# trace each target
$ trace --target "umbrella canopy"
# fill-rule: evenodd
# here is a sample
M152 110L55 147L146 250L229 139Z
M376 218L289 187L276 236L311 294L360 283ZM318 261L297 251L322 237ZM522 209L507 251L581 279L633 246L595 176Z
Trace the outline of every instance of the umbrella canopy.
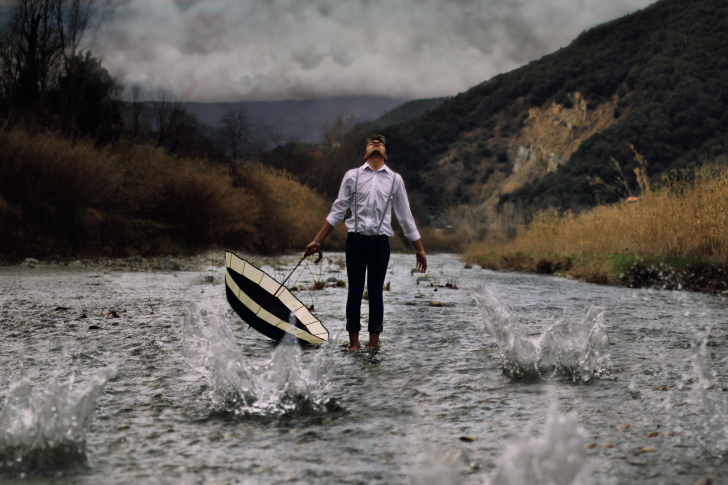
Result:
M230 252L225 252L226 274L225 278L227 299L231 306L244 322L273 340L280 341L288 333L307 343L321 343L328 340L329 333L317 318L313 316L306 306L272 277L249 262ZM292 312L295 317L295 323L293 327L289 322Z

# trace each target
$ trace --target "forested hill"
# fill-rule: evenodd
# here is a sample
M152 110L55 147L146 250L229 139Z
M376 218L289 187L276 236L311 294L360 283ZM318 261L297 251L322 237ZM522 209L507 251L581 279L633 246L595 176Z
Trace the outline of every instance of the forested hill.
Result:
M534 209L552 206L573 210L611 201L639 191L634 171L637 166L630 144L647 160L647 172L654 182L670 171L694 167L723 155L728 149L728 3L724 0L662 0L638 12L585 31L567 47L513 71L495 77L451 99L417 119L385 129L392 161L408 179L410 186L425 195L425 202L433 213L457 204L489 206L510 201ZM618 185L619 172L613 160L620 162L628 187Z
M385 113L373 121L360 124L362 126L375 130L380 130L386 127L397 124L406 122L416 118L431 110L436 108L446 101L450 97L440 97L436 98L429 98L412 100L404 103Z

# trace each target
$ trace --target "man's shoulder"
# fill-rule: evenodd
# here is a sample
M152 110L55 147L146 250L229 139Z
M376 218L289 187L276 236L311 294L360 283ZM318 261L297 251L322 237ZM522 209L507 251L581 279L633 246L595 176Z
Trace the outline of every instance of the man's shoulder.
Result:
M346 171L343 177L343 180L348 180L354 177L355 177L356 173L359 169L359 167L355 167Z
M394 178L395 182L398 184L403 184L403 179L401 175L395 171L388 167L388 169L391 173Z

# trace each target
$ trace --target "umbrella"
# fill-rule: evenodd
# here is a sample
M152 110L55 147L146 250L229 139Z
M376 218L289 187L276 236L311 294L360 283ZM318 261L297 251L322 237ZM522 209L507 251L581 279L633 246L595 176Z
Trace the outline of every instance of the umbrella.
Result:
M312 315L308 308L285 287L269 275L248 261L239 257L231 252L225 252L226 268L225 280L227 299L231 306L245 323L275 341L281 341L286 334L290 334L307 343L321 343L328 340L329 332L316 317Z

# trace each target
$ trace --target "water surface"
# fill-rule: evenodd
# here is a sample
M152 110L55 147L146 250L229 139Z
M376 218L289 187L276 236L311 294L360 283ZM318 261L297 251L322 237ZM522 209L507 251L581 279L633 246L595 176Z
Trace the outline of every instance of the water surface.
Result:
M566 415L564 427L583 430L585 474L579 483L695 483L706 476L725 477L727 369L728 305L724 296L630 289L586 284L560 278L466 269L455 255L430 255L430 281L417 281L413 255L393 255L385 300L385 326L379 353L343 351L346 289L306 290L315 280L346 277L338 264L344 255L329 254L322 267L311 266L291 278L301 300L311 306L332 335L329 344L290 353L240 322L225 303L222 268L201 268L199 272L105 272L101 269L0 269L0 397L5 401L25 378L40 403L44 387L73 378L72 396L92 388L102 371L108 380L96 403L97 411L81 445L86 454L77 467L63 468L34 464L28 469L9 469L0 476L1 483L235 483L256 484L279 483L488 483L510 445L512 457L537 444L531 437L547 432L547 417ZM603 309L611 370L579 384L563 373L541 374L520 381L504 376L501 349L472 292L489 292L509 313L509 325L534 342L557 322L580 322L594 306ZM263 261L267 272L282 279L298 260L294 257Z

